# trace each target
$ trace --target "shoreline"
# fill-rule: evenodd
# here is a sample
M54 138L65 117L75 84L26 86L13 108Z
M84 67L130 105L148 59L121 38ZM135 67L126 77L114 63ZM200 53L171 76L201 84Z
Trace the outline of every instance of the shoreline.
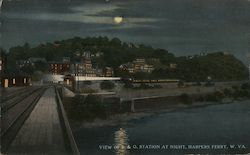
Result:
M192 105L178 104L175 106L160 110L154 110L148 109L143 111L135 112L130 112L119 114L115 114L110 116L106 119L99 119L99 118L92 121L80 121L70 120L70 124L72 128L73 131L76 131L83 128L94 128L99 127L116 126L122 124L126 124L131 121L136 120L142 119L148 117L150 117L156 115L167 113L179 111L189 109L202 108L210 106L222 105L229 104L237 104L237 101L241 102L249 99L244 99L240 100L233 100L225 102L205 102L207 103L201 102L194 102Z

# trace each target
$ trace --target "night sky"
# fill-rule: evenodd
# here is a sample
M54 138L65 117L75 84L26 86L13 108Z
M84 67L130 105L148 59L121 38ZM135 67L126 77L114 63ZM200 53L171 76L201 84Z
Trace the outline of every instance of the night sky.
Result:
M2 36L1 41L1 46L7 49L12 46L20 45L28 41L31 45L69 38L76 36L82 37L93 36L100 36L117 37L126 42L141 43L151 45L156 48L164 48L178 56L183 55L197 54L203 52L227 51L235 55L247 64L250 64L250 0L4 0L1 12L1 18L2 22L1 27ZM114 22L114 17L123 17L123 21L119 24Z

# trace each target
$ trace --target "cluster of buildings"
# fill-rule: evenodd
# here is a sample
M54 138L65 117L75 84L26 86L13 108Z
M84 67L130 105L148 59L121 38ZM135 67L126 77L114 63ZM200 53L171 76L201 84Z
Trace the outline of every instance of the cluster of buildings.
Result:
M134 74L140 72L148 73L152 73L152 72L155 68L153 64L156 63L157 63L161 60L154 58L152 58L147 60L143 58L138 58L133 61L134 62L129 62L125 64L120 65L120 70L125 71L126 71L131 74Z
M142 58L137 58L139 59L135 59L133 62L129 62L125 64L120 65L120 70L125 71L126 71L131 74L134 74L140 72L150 73L155 69L153 65L146 63L146 60Z
M113 68L109 67L98 68L94 68L92 62L92 54L88 52L85 52L83 56L81 56L81 61L79 62L73 62L73 64L70 60L70 58L66 57L63 58L62 61L52 62L48 62L50 72L54 75L69 75L69 74L78 76L97 77L112 77L114 74Z
M47 62L45 58L33 57L30 58L26 60L20 60L16 61L16 67L10 68L12 69L7 69L7 56L4 52L0 52L0 67L1 87L5 87L23 86L27 86L31 84L31 77L20 70L25 67L31 67L36 68L36 63L42 63L40 62L47 64L47 68L50 74L55 75L72 75L77 76L98 77L113 77L114 75L114 71L112 67L95 68L92 63L92 59L100 57L104 54L100 52L93 54L89 52L85 52L81 55L78 56L82 58L81 59L80 62L71 62L70 58L68 57L64 57L59 61L55 61Z
M86 52L81 53L80 51L76 51L74 54L76 55L74 56L81 57L87 56L93 58L98 58L104 55L104 53L102 52L98 52L94 53Z
M143 58L138 58L134 60L134 61L123 64L119 66L119 68L121 71L125 71L131 74L134 74L140 72L149 73L153 73L151 72L155 70L155 68L156 64L160 64L160 59L156 58L151 58L147 59ZM169 66L165 66L170 69L175 69L177 68L177 64L175 63L170 63Z
M53 61L47 62L45 58L33 57L30 58L26 60L20 60L16 61L16 65L18 69L22 69L24 67L34 67L35 69L35 64L38 63L42 63L40 62L47 64L48 68L48 72L52 74L53 75L69 75L93 77L112 77L114 74L113 68L109 67L95 68L94 67L92 63L92 59L100 57L104 54L102 52L98 52L94 54L89 52L85 52L82 54L79 52L75 52L76 56L81 58L80 62L72 62L70 58L68 57L64 57L59 61Z
M69 83L75 76L80 77L114 77L114 69L108 66L99 68L98 65L93 65L92 61L102 57L104 54L101 52L94 53L88 52L76 52L75 55L77 58L81 58L77 61L71 61L70 57L64 57L59 61L53 61L47 62L45 58L33 57L26 60L20 60L16 61L16 65L17 71L7 71L7 58L5 54L1 51L0 63L1 85L2 87L21 86L27 86L31 84L31 77L25 74L20 71L24 67L32 67L36 70L36 65L42 63L46 64L46 68L50 74L48 75L54 75L55 77L64 76L66 81L63 81ZM126 63L119 66L120 71L125 71L131 74L134 74L142 72L145 73L151 73L155 70L156 64L160 64L160 59L156 58L147 58L149 59L142 58L138 58L130 62ZM178 66L175 64L169 64L169 68L174 69Z
M16 64L17 68L21 69L21 68L30 66L35 67L35 63L41 62L46 63L47 63L46 59L44 58L32 57L26 60L20 60L16 61Z

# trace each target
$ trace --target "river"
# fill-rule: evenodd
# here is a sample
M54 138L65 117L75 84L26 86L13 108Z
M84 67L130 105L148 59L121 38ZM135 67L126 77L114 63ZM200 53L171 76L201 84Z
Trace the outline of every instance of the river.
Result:
M161 154L173 154L196 153L243 153L250 152L250 101L241 101L237 103L213 105L205 107L182 109L171 112L157 114L139 119L132 120L111 126L107 126L86 128L82 128L75 130L74 134L81 154L98 155L135 155L140 154L147 155L152 154L156 155Z

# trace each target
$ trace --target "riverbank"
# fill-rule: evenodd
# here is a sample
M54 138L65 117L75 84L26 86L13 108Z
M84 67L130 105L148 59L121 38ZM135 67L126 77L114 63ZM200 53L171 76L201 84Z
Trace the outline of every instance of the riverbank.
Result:
M129 121L138 120L156 115L167 113L169 113L183 110L188 109L202 108L204 107L220 105L231 104L237 104L237 102L242 102L245 100L239 100L235 101L231 100L226 100L222 102L198 102L191 104L193 105L179 104L178 105L168 108L169 109L153 110L149 110L149 109L143 112L134 112L136 113L131 112L120 114L115 114L105 119L101 119L97 118L90 122L91 121L82 121L70 120L70 124L72 127L73 132L82 128L92 128L110 126L125 125L129 123Z
M156 114L190 108L195 108L208 106L212 105L233 103L241 100L245 100L249 99L250 95L250 87L249 82L241 85L237 86L236 85L207 93L199 93L193 94L189 92L183 93L183 91L180 95L170 96L162 96L137 98L133 98L129 100L123 100L119 97L105 97L102 95L79 95L69 98L70 97L64 98L64 105L71 123L75 128L84 127L91 127L100 126L115 125L121 123L125 123L131 120L135 119L139 119Z

